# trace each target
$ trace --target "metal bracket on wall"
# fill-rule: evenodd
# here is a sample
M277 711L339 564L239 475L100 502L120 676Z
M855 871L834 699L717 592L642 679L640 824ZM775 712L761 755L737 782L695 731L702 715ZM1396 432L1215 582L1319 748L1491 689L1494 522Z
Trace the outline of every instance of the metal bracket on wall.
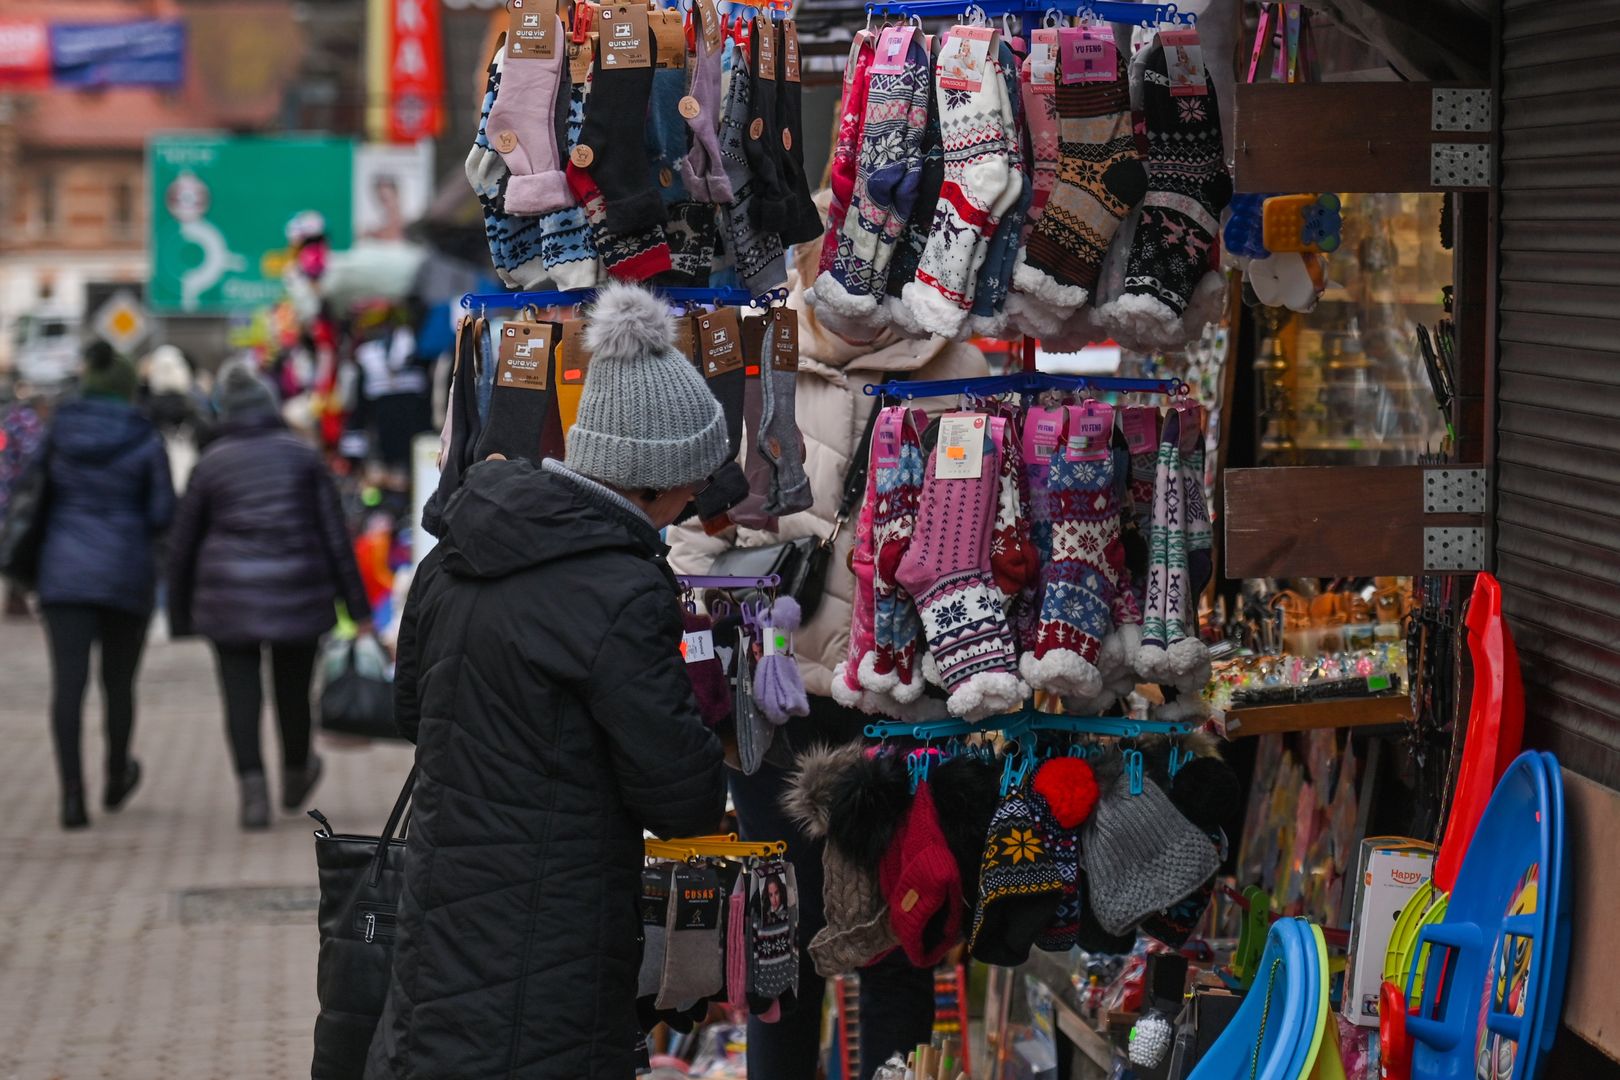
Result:
M1433 143L1430 148L1430 185L1436 189L1459 188L1485 188L1491 185L1493 177L1493 153L1491 145L1486 143Z
M1481 468L1429 469L1424 472L1423 509L1424 514L1484 514L1487 508L1488 484L1486 469Z
M1431 130L1441 132L1489 132L1493 126L1493 95L1489 88L1475 87L1471 88L1433 88L1431 96Z
M1439 573L1479 571L1485 569L1485 531L1482 527L1446 526L1442 527L1427 527L1423 530L1424 552L1424 568L1426 572Z

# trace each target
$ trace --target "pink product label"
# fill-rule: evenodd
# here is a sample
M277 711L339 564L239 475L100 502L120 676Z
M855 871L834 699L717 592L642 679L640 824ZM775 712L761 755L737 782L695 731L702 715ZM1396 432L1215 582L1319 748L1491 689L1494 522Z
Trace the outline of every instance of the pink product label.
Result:
M1028 76L1027 80L1036 93L1050 94L1055 91L1059 53L1058 32L1055 28L1034 30L1031 36L1031 47L1025 66Z
M1122 422L1128 448L1133 456L1150 452L1154 449L1156 441L1157 408L1145 406L1133 406L1126 410Z
M1042 463L1060 446L1064 419L1060 410L1035 407L1027 410L1024 428L1023 452L1026 462Z
M1089 28L1064 28L1059 31L1059 50L1062 79L1065 84L1100 83L1114 82L1117 78L1116 47L1111 34Z
M915 30L913 26L890 26L883 31L876 48L872 65L869 70L873 74L899 74L903 71L911 40Z
M875 434L875 447L874 464L881 469L898 466L899 444L898 433L891 431L887 432L881 431Z
M957 26L952 28L946 37L937 64L938 84L940 88L976 92L981 88L985 77L990 50L993 46L996 33L992 28Z
M1208 94L1207 78L1197 31L1193 29L1161 31L1160 40L1164 51L1171 96L1203 96Z
M1113 423L1113 411L1111 406L1099 404L1089 404L1082 407L1071 408L1069 422L1069 438L1067 444L1067 457L1069 461L1101 459L1109 453L1108 445Z

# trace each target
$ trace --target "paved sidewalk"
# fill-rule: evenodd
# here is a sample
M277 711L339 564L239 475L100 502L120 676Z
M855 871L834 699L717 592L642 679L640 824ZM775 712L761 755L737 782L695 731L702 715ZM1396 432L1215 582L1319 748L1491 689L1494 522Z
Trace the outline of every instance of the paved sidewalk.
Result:
M141 787L121 813L100 811L101 711L95 690L87 701L85 752L93 825L86 831L65 834L59 827L55 770L47 728L48 676L41 628L32 622L0 622L0 1080L292 1080L309 1076L310 1038L316 1012L313 825L306 817L281 816L270 833L244 834L236 826L236 803L210 655L198 642L149 644L142 673L133 751L146 770ZM380 827L409 766L410 750L401 744L348 751L317 739L328 770L313 800L341 832L374 832ZM266 761L280 762L269 715L263 733Z

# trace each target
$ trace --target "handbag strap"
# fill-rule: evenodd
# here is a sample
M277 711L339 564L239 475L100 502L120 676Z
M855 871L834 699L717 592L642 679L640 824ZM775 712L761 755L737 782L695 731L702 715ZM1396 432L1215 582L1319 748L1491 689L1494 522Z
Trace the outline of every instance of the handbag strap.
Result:
M840 532L864 497L869 465L871 443L879 417L883 410L882 399L874 402L853 458L845 475L840 501L831 534L822 541L822 546L830 549L835 543ZM894 381L903 381L909 373L898 373Z
M385 854L391 841L402 826L407 817L410 802L417 776L417 768L413 765L380 836L370 866L368 876L368 884L373 887L379 883Z

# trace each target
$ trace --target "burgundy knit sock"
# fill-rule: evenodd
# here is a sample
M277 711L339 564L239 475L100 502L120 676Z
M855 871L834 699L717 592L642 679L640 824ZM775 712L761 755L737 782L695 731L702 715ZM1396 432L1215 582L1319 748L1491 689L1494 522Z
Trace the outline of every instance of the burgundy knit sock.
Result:
M713 624L708 615L684 609L683 614L684 629L683 650L686 660L686 667L702 716L709 727L716 727L732 714L732 696L722 663L714 648Z

